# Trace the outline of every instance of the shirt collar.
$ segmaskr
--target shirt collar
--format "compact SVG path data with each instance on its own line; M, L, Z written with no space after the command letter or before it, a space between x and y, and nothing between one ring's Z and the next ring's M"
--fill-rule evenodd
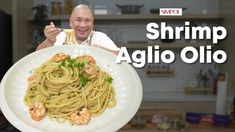
M89 35L87 39L80 44L81 45L90 45L92 40L93 34L94 31L92 31Z

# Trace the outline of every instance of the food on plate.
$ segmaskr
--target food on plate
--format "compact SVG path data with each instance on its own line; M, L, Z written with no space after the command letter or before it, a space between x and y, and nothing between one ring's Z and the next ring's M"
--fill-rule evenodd
M41 102L37 102L33 104L29 107L29 112L32 119L36 121L39 121L43 119L46 114L46 110L42 103Z
M72 114L71 115L71 119L75 124L80 125L84 125L88 124L88 123L90 119L90 113L87 108L81 108L81 110L77 110Z
M67 120L73 124L80 125L86 125L90 121L91 117L100 116L107 108L111 108L116 105L115 90L112 85L113 78L106 72L102 71L96 63L96 60L92 56L88 55L84 55L73 58L69 55L63 53L59 53L54 56L42 64L36 69L32 70L32 74L28 78L28 85L26 93L24 97L24 102L29 108L29 113L32 119L36 121L41 121L46 115L51 119L55 119L59 122L63 122L67 121Z

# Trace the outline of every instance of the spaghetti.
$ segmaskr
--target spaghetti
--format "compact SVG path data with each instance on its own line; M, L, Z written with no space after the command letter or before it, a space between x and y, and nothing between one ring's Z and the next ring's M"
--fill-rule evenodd
M32 106L39 102L45 107L47 116L52 119L55 118L57 121L62 122L68 120L72 123L75 123L72 116L76 111L79 116L78 110L86 108L86 111L89 111L89 115L93 117L101 115L107 108L111 108L116 105L115 94L115 90L112 86L112 80L111 76L107 73L103 71L97 66L94 58L88 55L80 56L76 58L72 58L68 55L61 53L57 54L53 57L34 70L32 75L28 79L28 87L24 99L25 104L30 108L31 114L35 108L30 107ZM34 114L38 114L35 111ZM78 120L79 118L73 118Z

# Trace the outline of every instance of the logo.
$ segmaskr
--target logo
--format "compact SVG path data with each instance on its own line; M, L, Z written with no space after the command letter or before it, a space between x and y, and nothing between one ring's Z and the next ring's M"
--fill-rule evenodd
M159 9L160 15L161 16L182 16L182 8L161 8Z

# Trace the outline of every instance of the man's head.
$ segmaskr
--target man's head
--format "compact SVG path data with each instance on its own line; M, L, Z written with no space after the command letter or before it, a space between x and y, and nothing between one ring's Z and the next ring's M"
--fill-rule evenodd
M77 6L73 9L70 19L70 25L73 30L74 30L75 36L78 42L81 42L87 39L89 35L93 29L94 25L94 18L91 10L87 5L81 4Z

